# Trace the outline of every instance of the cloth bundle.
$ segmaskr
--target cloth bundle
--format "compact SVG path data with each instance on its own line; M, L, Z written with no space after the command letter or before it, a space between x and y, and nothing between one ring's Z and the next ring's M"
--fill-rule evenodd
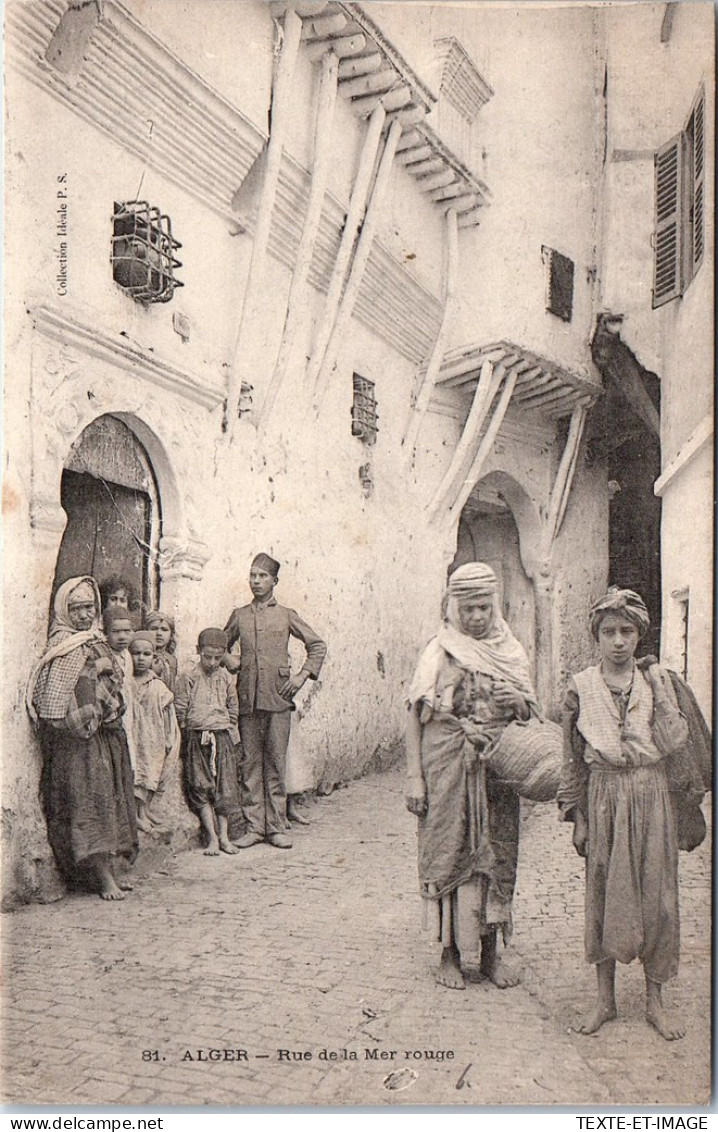
M493 776L524 798L536 802L552 801L556 796L561 775L563 756L563 734L561 726L553 722L532 717L526 721L514 721L505 728L488 760L488 766Z

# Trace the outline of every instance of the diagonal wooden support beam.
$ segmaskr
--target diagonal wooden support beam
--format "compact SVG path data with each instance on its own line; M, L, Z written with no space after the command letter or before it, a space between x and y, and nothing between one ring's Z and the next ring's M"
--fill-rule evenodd
M513 366L507 373L499 400L493 412L487 429L479 445L474 459L454 501L450 506L447 521L451 524L457 522L461 512L473 488L480 478L484 464L493 447L511 400L518 375L517 367Z
M423 378L420 383L403 442L406 458L412 461L421 424L427 411L444 354L453 309L458 269L458 232L455 213L450 210L446 216L446 259L444 293L444 302L441 322Z
M338 61L331 51L324 56L321 66L321 74L317 92L313 168L306 213L290 287L281 342L273 373L258 415L258 426L266 426L287 371L298 330L308 306L308 279L327 186L333 150L333 122L337 93Z
M317 328L313 352L307 368L306 387L309 396L312 400L320 368L337 315L352 252L365 212L368 193L386 115L383 107L379 105L370 119L365 136L346 219L329 286Z
M390 126L380 161L373 190L355 252L345 289L318 376L314 400L318 411L335 368L337 356L357 299L368 261L392 170L397 144L402 131L401 120L395 119Z
M579 449L587 414L587 406L580 405L575 408L571 417L567 438L551 493L548 510L542 535L542 557L546 564L550 562L555 542L563 521L577 464Z
M228 442L232 441L236 429L242 382L254 384L254 369L257 364L255 336L263 292L263 281L272 214L276 197L284 142L287 133L292 99L292 82L299 48L302 25L300 17L290 9L284 18L282 47L276 69L271 99L271 131L267 145L263 180L254 234L248 275L245 286L241 316L235 340L228 380L227 398L223 426Z
M491 404L503 380L506 367L504 360L506 352L502 350L487 357L482 365L471 408L463 429L462 434L449 466L439 487L429 505L429 514L433 516L446 506L447 499L451 499L457 490L459 482L465 477L479 443L480 431Z

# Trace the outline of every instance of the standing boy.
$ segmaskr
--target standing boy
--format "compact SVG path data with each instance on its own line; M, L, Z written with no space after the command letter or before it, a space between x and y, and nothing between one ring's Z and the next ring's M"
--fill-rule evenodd
M241 767L243 793L242 809L247 828L245 834L235 843L242 849L266 840L276 848L291 848L292 842L286 831L286 759L294 697L307 680L318 678L326 652L326 645L308 624L293 610L279 605L274 596L280 564L267 554L261 553L252 561L249 580L254 601L233 611L225 628L230 648L239 641L240 657L229 656L224 660L230 671L238 671L239 725L243 752ZM299 639L306 647L306 659L299 673L291 674L288 652L289 636Z
M228 836L228 816L238 808L237 766L235 750L237 739L237 695L233 680L221 664L228 647L226 633L216 628L206 628L200 632L198 642L199 663L190 671L179 676L175 693L175 708L177 721L182 732L186 795L191 809L198 814L206 839L205 855L216 856L221 852L233 855L237 851Z

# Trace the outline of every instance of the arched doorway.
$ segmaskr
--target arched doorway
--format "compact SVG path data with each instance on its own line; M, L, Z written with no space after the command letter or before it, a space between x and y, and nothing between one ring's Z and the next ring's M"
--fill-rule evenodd
M61 487L61 504L67 515L67 523L58 556L52 593L66 578L85 574L94 576L99 583L111 575L119 575L131 583L144 608L157 604L159 597L159 578L157 557L162 521L160 498L155 475L147 452L128 425L113 415L104 415L91 422L73 445L63 468Z
M482 561L490 565L499 579L499 603L507 623L526 651L534 676L536 676L536 620L534 587L522 564L519 530L512 509L499 489L501 485L491 474L476 484L462 511L458 527L456 552L450 571L467 562Z

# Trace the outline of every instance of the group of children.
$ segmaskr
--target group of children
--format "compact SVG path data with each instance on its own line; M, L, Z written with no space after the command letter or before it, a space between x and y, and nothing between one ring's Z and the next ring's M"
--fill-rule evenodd
M190 672L178 676L175 621L167 612L153 609L142 618L144 628L136 630L136 614L131 611L132 587L121 578L113 578L111 586L101 586L105 651L121 679L125 706L124 724L133 772L138 828L146 833L164 831L158 811L159 803L176 766L180 748L184 746L184 784L188 805L198 814L205 837L205 854L236 853L227 829L229 815L239 808L238 775L236 749L239 742L237 693L234 679L220 665L227 651L228 639L223 631L211 627L200 632L198 643L199 662Z
M267 554L258 554L252 562L249 581L254 601L233 611L225 630L212 627L200 631L197 649L200 658L190 671L177 675L175 620L160 609L145 614L142 629L136 632L132 607L137 605L131 586L121 578L111 577L100 586L104 635L103 649L121 683L125 705L124 726L133 771L137 826L147 834L162 828L157 805L182 753L185 799L202 824L206 855L231 854L265 840L280 849L293 847L287 832L289 819L306 824L306 818L286 800L286 758L294 696L308 678L317 679L326 651L325 643L295 611L278 605L274 596L280 565ZM307 654L301 672L291 675L287 650L290 636L301 641ZM246 828L243 835L233 842L228 829L230 817L241 810ZM242 648L239 656L229 651L237 644Z
M158 806L178 757L180 740L175 704L177 673L175 622L171 615L159 610L152 610L143 617L143 629L136 630L136 614L131 611L132 587L121 578L113 578L109 587L105 584L99 588L103 602L102 619L105 643L102 648L120 679L125 703L124 725L133 773L138 828L146 833L163 830L158 814Z

